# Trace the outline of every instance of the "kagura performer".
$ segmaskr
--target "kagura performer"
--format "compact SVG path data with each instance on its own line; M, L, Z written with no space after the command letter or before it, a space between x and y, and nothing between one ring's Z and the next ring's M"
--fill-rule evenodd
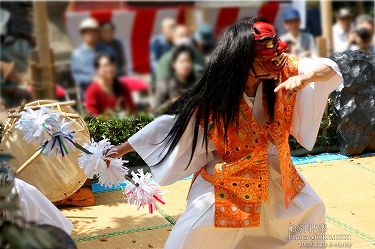
M337 65L327 58L310 59L293 57L285 53L287 46L277 35L273 26L257 19L245 19L231 26L226 30L210 58L202 76L191 89L175 102L168 113L159 117L134 135L126 142L117 146L119 156L134 150L140 155L151 168L152 174L161 185L166 185L193 174L194 178L188 197L186 209L174 227L165 245L166 249L238 249L266 249L310 247L322 248L325 242L315 235L323 235L325 231L325 205L309 184L293 165L288 141L289 133L302 145L311 151L315 142L321 120L329 94L339 86L343 80Z

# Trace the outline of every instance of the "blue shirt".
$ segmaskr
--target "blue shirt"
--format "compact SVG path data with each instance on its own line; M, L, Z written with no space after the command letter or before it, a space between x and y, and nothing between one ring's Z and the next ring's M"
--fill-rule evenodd
M95 72L94 65L94 61L96 54L95 50L89 47L84 43L82 45L74 50L71 57L71 64L70 62L71 72L74 80L76 84L80 85L85 86L89 85L92 81Z
M155 72L157 62L161 57L163 55L167 52L172 48L172 44L166 40L162 34L160 34L152 38L150 45L150 51L151 57L150 62L151 60L151 66L152 72Z

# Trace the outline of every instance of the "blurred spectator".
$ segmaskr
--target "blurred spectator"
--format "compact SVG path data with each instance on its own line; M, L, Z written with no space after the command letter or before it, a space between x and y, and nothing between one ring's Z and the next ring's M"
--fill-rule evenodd
M21 81L14 69L15 63L7 63L0 61L0 90L1 94L0 97L0 101L1 109L7 109L19 106L24 99L27 103L28 102L32 101L32 97L31 93L24 89L20 87Z
M177 45L185 42L186 43L190 42L191 36L191 34L187 26L183 25L176 25L176 26L172 34L172 46L176 46Z
M83 94L90 83L92 82L95 71L93 65L96 53L96 46L98 38L98 24L96 20L92 18L86 18L81 22L80 26L80 30L83 42L79 47L74 50L71 59L71 70L74 81L79 86L80 90L80 97L83 98Z
M173 36L173 45L176 46L184 44L191 47L194 55L193 60L193 69L197 78L203 70L205 62L203 57L199 50L193 45L188 28L184 25L178 25L175 29ZM168 79L172 76L173 72L170 66L171 65L173 50L166 53L162 56L157 64L156 71L156 77L157 81L164 81Z
M2 44L4 44L8 41L6 41L8 30L8 23L11 17L11 13L8 10L0 8L0 40Z
M206 61L208 57L209 56L215 45L215 41L213 29L211 25L206 23L200 25L199 26L197 30L194 34L193 41L194 45L200 52L205 58Z
M336 22L333 27L333 48L334 52L342 52L348 49L350 45L349 39L349 35L353 27L352 22L352 15L349 9L345 8L341 8L343 9L340 9L336 17Z
M102 53L97 55L94 61L94 65L96 72L94 80L87 89L86 94L86 108L89 113L95 116L102 114L107 114L111 112L127 110L131 112L135 112L135 107L130 93L126 85L121 83L116 77L116 67L114 58L107 54Z
M374 33L374 18L373 18L369 15L362 14L364 15L359 15L356 19L355 24L356 22L356 28L358 29L365 28L369 30L373 37Z
M165 80L157 81L157 85L156 92L154 97L153 108L154 112L159 113L164 113L173 103L177 99L193 84L196 78L193 69L194 53L191 47L187 45L179 45L173 49L172 57L171 62L169 66L171 69L172 73L171 77Z
M57 84L56 85L56 99L59 101L64 101L68 100L66 91L65 90L61 85Z
M352 37L351 35L351 44L359 43L363 43L362 44L357 46L362 50L370 52L371 54L375 54L374 35L374 21L372 17L368 15L361 15L356 18L355 24L356 22L356 31ZM354 44L351 48L352 49L356 47ZM367 38L369 34L370 38ZM365 31L367 30L368 32Z
M161 34L159 34L152 38L151 42L150 43L150 52L151 70L154 77L154 73L156 69L156 65L161 56L170 50L172 46L172 39L175 27L176 27L176 23L174 19L170 18L167 18L162 21L161 26Z
M123 47L121 41L118 40L114 38L115 34L115 27L113 23L109 22L105 22L100 25L100 39L96 47L97 52L102 52L110 54L115 60L116 63L117 75L124 75L126 70L125 67L125 62L126 64Z
M289 54L293 54L292 50L293 51L295 51L295 44L294 42L290 40L286 40L286 41L288 45L287 49L284 51Z
M290 8L283 11L282 15L284 22L284 26L287 31L288 32L280 37L280 38L285 41L293 44L293 48L290 49L290 53L296 55L296 56L309 57L313 54L315 54L315 50L314 39L312 35L308 33L300 31L300 15L297 9Z
M375 54L375 52L373 44L371 44L372 39L372 35L370 31L366 28L359 28L361 29L356 29L353 33L352 37L351 38L351 45L350 49L355 50L359 49L360 50L373 54Z

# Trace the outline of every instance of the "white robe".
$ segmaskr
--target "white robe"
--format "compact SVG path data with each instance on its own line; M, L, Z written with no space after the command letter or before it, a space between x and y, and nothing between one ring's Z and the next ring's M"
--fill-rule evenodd
M258 249L299 248L303 242L315 242L304 240L300 238L291 238L287 235L305 235L301 233L290 233L288 229L303 225L313 224L323 226L325 225L325 207L323 202L304 178L305 186L292 202L289 207L285 210L281 184L279 162L276 147L270 142L268 146L269 180L269 200L261 204L261 226L252 228L214 228L214 186L199 175L193 184L188 197L186 209L175 225L165 245L165 249L229 249L233 248ZM310 84L297 93L291 128L291 133L301 145L310 150L313 148L318 132L321 120L329 94L342 83L342 76L336 63L326 58L319 58L313 59L301 58L298 67L300 75L317 65L325 64L333 68L338 73L326 82L318 82ZM222 160L216 150L214 145L210 140L207 155L204 146L202 148L203 131L200 129L197 145L192 162L187 170L184 170L190 158L194 119L192 118L186 130L172 153L161 165L151 168L152 173L157 182L162 185L168 185L182 178L189 176L206 164L208 165L208 171L212 174L214 165ZM127 140L135 150L145 161L149 165L154 165L161 159L160 154L164 147L164 143L158 144L166 135L174 123L175 115L162 115ZM263 123L265 119L262 102L262 84L257 90L254 105L244 93L244 97L259 124Z
M67 234L71 235L73 227L73 225L62 213L59 209L55 206L38 190L33 186L27 183L20 179L15 178L15 186L14 190L17 191L19 197L21 213L25 220L29 222L34 222L37 224L46 224L54 226L64 230Z

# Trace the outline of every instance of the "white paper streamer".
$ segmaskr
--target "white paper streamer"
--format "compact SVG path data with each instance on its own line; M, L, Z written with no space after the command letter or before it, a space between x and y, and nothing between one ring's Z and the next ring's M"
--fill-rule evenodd
M117 186L125 180L125 176L128 172L128 168L123 166L126 161L119 158L117 159L109 157L115 153L116 153L116 149L106 138L98 142L93 141L90 143L86 143L82 146L93 154L88 154L84 152L81 155L78 159L79 166L83 169L85 174L88 178L92 178L96 175L98 175L100 184L106 187Z
M142 169L138 169L138 173L132 172L133 180L135 184L129 182L129 183L124 190L124 195L127 200L129 204L138 206L138 209L147 205L151 214L157 208L157 202L162 204L166 204L165 203L163 196L166 191L161 190L159 185L150 181L153 176L149 173L144 174Z
M23 132L23 137L26 142L30 143L34 143L41 146L47 141L51 139L53 133L55 132L54 129L59 126L59 114L54 112L50 113L48 107L41 107L40 109L35 111L29 108L21 112L19 120L16 123L15 127L19 129Z
M98 175L99 175L99 183L104 186L106 187L110 187L114 185L117 186L121 183L123 183L125 179L125 176L128 172L128 168L124 166L123 167L124 160L120 159L106 159L109 160L109 166L102 168Z

